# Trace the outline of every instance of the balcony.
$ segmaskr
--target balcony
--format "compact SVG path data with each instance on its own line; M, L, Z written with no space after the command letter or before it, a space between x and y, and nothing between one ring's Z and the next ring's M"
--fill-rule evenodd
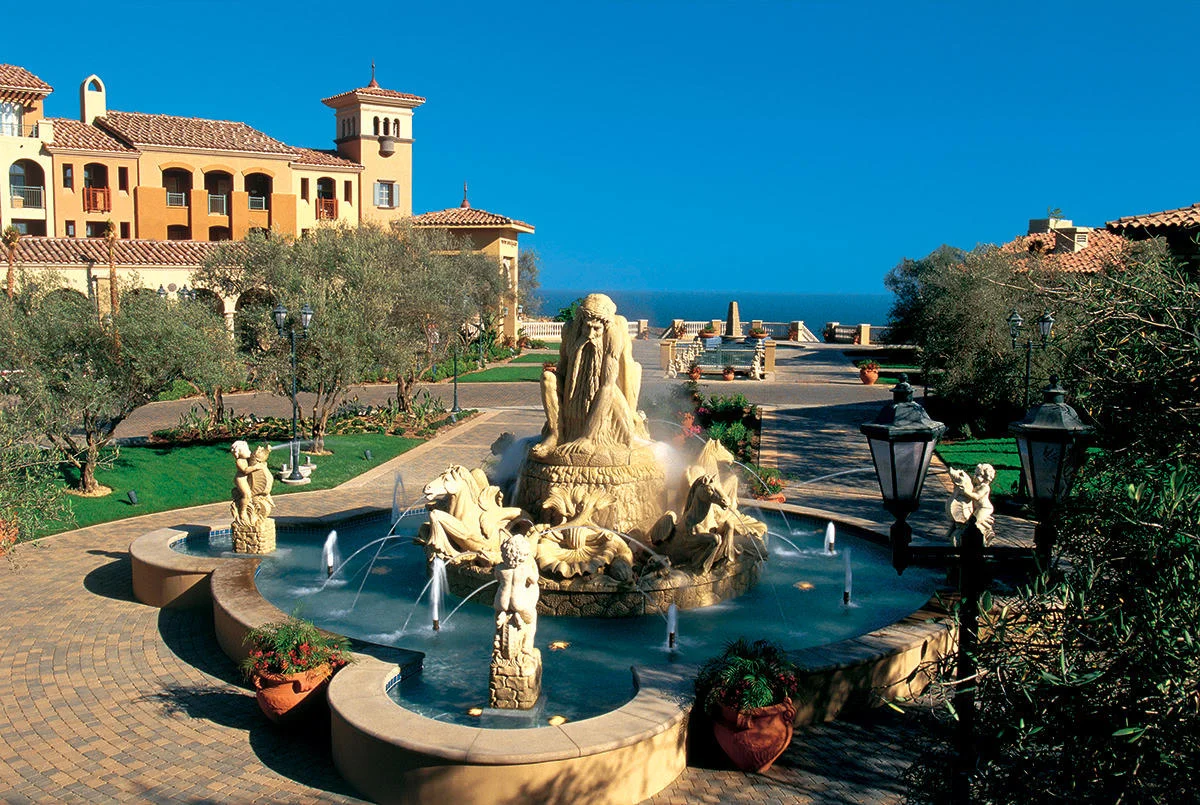
M0 122L0 136L17 137L25 137L36 138L38 135L38 124L35 123L26 125L15 121L9 120Z
M85 187L83 190L83 208L85 212L111 212L111 204L110 189L106 187Z
M316 220L327 220L332 221L337 219L337 198L316 198Z
M250 195L248 198L249 209L253 211L266 211L268 208L267 198L263 196Z
M44 209L44 189L40 186L10 185L10 191L13 208L36 209Z
M210 194L208 198L208 213L211 215L228 215L228 195Z
M184 208L188 206L188 194L185 192L174 192L168 191L166 194L166 206L171 207L177 207Z

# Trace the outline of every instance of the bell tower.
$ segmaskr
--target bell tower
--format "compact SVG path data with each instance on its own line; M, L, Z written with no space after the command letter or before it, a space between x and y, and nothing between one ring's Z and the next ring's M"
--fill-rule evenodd
M412 169L413 111L426 102L424 97L380 87L375 76L375 66L372 61L370 82L366 86L323 99L323 103L335 111L335 143L339 155L365 166L360 181L361 219L385 223L410 217L412 213Z

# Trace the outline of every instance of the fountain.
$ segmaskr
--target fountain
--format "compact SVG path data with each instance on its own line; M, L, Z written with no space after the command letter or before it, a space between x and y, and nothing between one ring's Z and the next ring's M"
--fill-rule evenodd
M835 551L835 534L836 532L834 523L832 521L827 524L825 532L824 543L824 551L826 555L833 555Z
M711 605L745 593L757 582L765 549L766 525L738 510L738 480L731 468L733 456L712 440L682 474L682 482L671 485L638 406L642 368L633 358L626 322L607 295L591 294L582 300L578 316L564 327L557 369L544 371L540 387L546 419L540 439L512 443L527 448L514 485L506 478L489 479L480 469L450 466L422 490L430 516L419 537L429 561L445 561L450 590L460 596L479 586L499 563L501 544L513 535L525 536L540 574L539 612L561 616L628 617ZM506 502L504 488L515 489L514 501Z

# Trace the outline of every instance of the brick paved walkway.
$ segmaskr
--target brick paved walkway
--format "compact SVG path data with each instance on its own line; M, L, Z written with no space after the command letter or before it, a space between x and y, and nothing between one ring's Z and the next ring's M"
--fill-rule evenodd
M210 613L159 611L133 600L127 546L134 535L220 513L225 503L81 529L20 548L17 567L0 566L0 697L0 797L5 802L358 802L328 761L327 734L299 735L268 725L213 638ZM884 709L832 724L799 730L790 749L766 775L746 775L701 757L652 803L794 802L803 803L891 802L902 794L901 773L916 754L924 718L920 710L900 715ZM711 384L721 394L736 390L777 406L770 449L780 465L800 475L857 466L865 460L865 443L845 432L884 402L887 393L862 387L839 361L840 354L812 356L798 351L784 358L780 383ZM384 469L334 490L295 494L278 498L280 516L313 514L365 505L388 505L395 469L404 473L410 490L451 462L477 464L501 430L531 433L540 425L535 384L473 385L463 405L507 409L490 412L403 456ZM178 404L163 403L138 412L125 425L130 436L178 419ZM835 502L848 513L881 521L884 515L875 496L843 493ZM840 491L832 485L794 491L796 499L809 504ZM671 389L648 369L645 397ZM656 365L641 344L643 363Z

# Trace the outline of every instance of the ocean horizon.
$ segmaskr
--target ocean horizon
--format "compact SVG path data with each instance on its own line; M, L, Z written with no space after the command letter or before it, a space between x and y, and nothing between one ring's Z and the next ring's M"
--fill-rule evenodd
M886 324L894 297L890 294L813 294L711 291L606 291L617 305L618 312L629 320L648 319L652 327L664 327L677 318L694 321L725 319L730 301L738 301L740 319L746 324L755 319L776 322L803 321L810 330L818 333L827 321L848 324L864 323L879 326ZM540 314L549 317L590 291L541 288L536 295L543 299Z

